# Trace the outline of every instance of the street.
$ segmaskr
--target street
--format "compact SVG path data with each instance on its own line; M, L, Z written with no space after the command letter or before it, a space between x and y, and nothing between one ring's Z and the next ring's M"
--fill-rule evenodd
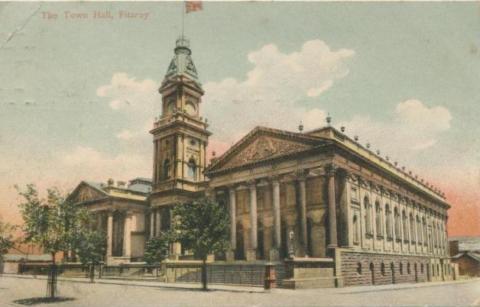
M463 282L410 284L379 286L355 287L332 289L295 290L275 289L270 292L265 292L260 288L224 287L212 285L212 290L208 292L201 292L196 285L162 285L158 283L141 283L109 284L99 283L91 284L83 282L59 281L58 287L60 296L71 298L72 300L52 304L56 306L204 306L360 306L467 306L480 305L480 279ZM21 306L14 301L31 298L45 296L46 283L45 279L21 278L3 275L0 279L0 305Z

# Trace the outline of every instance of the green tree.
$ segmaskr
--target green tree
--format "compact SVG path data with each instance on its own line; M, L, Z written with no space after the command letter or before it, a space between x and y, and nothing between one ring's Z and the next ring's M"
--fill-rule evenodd
M81 209L76 212L74 227L71 233L71 247L79 258L81 263L89 266L89 273L90 281L94 282L94 273L95 265L97 265L103 260L106 250L107 240L105 232L98 230L93 226L94 216L89 212L84 209Z
M47 287L50 297L54 298L56 293L56 270L55 256L58 252L71 250L74 246L76 233L80 227L78 223L78 216L81 209L75 205L64 195L56 188L47 189L47 198L40 198L37 189L33 184L28 184L24 190L17 188L18 192L22 196L24 200L20 205L21 213L24 221L23 230L25 237L25 242L37 244L42 247L45 253L51 254L52 262Z
M149 265L159 264L168 257L169 249L169 244L171 239L168 233L161 233L159 236L151 238L146 242L144 257L145 262Z
M217 252L222 252L226 250L228 246L229 222L229 216L226 208L210 198L202 198L193 202L175 206L173 209L173 215L176 220L172 228L172 239L181 243L183 247L193 252L195 257L202 260L202 285L204 290L207 290L207 266L206 262L208 254L213 254Z
M14 246L13 231L15 227L7 223L0 221L0 262L4 261L3 260L3 256L8 253L9 249L13 247Z

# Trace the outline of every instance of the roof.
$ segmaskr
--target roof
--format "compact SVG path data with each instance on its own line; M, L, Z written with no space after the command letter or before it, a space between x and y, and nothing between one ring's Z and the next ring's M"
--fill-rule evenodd
M146 201L148 195L151 191L151 183L149 179L143 178L136 178L131 180L131 184L127 187L123 186L107 185L107 184L88 181L82 181L75 189L71 194L72 198L80 188L85 185L93 189L98 192L105 197L112 197L136 201ZM97 196L91 199L98 199L102 197Z
M195 66L191 57L191 50L189 47L189 40L182 36L176 42L176 46L174 50L175 54L171 61L166 73L165 78L168 79L173 78L176 76L186 76L194 81L199 85L199 81L197 71Z
M452 257L452 259L458 259L464 256L468 257L478 262L480 262L480 254L475 252L462 252L464 253L460 253Z
M460 252L474 251L480 251L480 237L464 236L458 236L456 237L450 237L449 240L451 242L458 241L459 246L458 247L458 248Z
M287 131L263 127L256 127L211 164L206 170L206 174L209 175L219 171L225 171L224 164L256 137L260 134L269 134L291 139L299 142L313 145L313 147L320 146L327 144L335 144L347 152L352 153L377 167L395 177L401 181L430 196L447 208L451 207L445 200L444 194L437 189L419 179L410 172L407 172L404 167L400 168L396 163L392 163L388 157L382 157L379 152L375 153L368 148L363 147L361 144L353 140L343 133L330 126L325 127L304 133ZM269 160L268 158L261 161ZM250 164L248 161L245 165ZM300 151L294 152L299 153Z

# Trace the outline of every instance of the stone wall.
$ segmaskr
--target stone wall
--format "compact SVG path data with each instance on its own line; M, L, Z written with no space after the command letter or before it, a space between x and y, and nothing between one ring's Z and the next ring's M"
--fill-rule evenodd
M448 280L452 279L452 271L448 260L432 259L428 257L371 253L364 253L343 251L341 254L341 272L345 286L362 285L375 285L412 282L424 282L434 280ZM434 268L432 264L441 261L445 262L440 271Z

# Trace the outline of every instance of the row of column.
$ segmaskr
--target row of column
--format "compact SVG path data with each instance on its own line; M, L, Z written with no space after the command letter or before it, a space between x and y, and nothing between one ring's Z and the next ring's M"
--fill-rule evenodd
M360 198L361 200L360 213L362 217L362 241L366 240L365 236L369 233L369 226L374 249L385 249L390 237L392 238L391 249L395 251L395 245L396 239L400 238L400 250L409 252L424 253L430 251L434 254L444 255L447 254L446 233L445 227L439 226L447 223L439 218L429 213L424 210L420 210L416 207L411 207L396 201L392 198L387 199L382 192L375 202L370 202L372 193L367 190L361 189ZM377 211L380 213L380 223L377 223ZM377 239L377 234L380 230L381 242ZM428 244L427 248L423 245L426 240ZM387 202L389 204L387 213ZM383 246L376 246L383 243ZM379 210L376 209L379 204ZM389 220L387 226L387 218ZM377 229L379 225L381 229Z
M122 257L131 257L131 243L132 221L133 216L132 213L127 211L124 217L123 245L122 250ZM113 242L114 238L113 231L113 211L107 211L107 257L113 257Z
M280 183L278 178L273 177L267 185L271 187L272 199L273 233L273 247L270 257L272 259L278 258L279 252L282 245L281 224L280 191ZM249 232L250 244L247 251L247 260L254 260L258 246L257 233L257 222L258 217L257 208L257 185L255 181L248 182L249 196L249 208L250 230ZM329 166L326 170L328 189L329 247L333 248L337 246L336 205L335 192L335 167ZM306 173L301 171L297 176L298 188L299 211L300 223L300 237L306 253L308 252L307 223L307 204ZM231 257L233 257L233 250L237 247L236 220L236 190L235 186L229 186L229 198L230 230Z

